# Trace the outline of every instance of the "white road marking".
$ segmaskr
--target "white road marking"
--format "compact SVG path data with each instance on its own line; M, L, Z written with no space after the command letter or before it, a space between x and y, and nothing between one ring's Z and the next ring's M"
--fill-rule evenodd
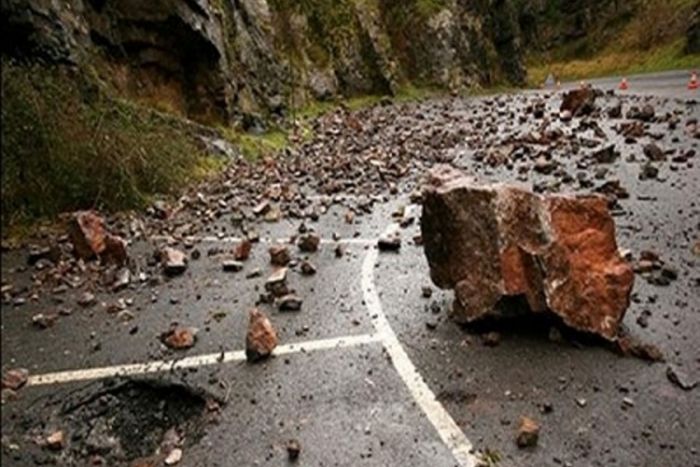
M100 379L119 376L129 376L171 371L181 369L211 365L219 363L226 363L246 360L244 350L223 352L223 358L221 352L183 358L178 360L161 360L142 363L118 365L106 367L65 371L29 376L27 386L34 386L58 384L80 381ZM272 354L278 356L294 353L336 349L380 342L379 337L371 334L362 334L288 344L278 346Z
M245 240L241 237L227 236L223 237L211 236L195 237L186 237L190 240L199 243L239 243ZM358 238L341 238L337 240L331 239L321 239L321 244L329 244L362 245L360 246L370 245L376 243L376 239ZM289 237L285 238L279 238L275 239L271 238L261 238L258 242L265 244L273 244L277 243L282 244L289 244ZM160 235L151 236L150 239L157 242L167 241L176 238Z
M473 453L473 446L461 429L442 405L437 399L408 356L390 325L384 311L374 283L374 269L378 256L377 248L372 248L365 256L362 266L361 279L363 295L367 309L377 334L380 338L393 364L415 401L423 411L453 455L461 467L476 467L480 461ZM397 228L397 224L391 224L384 233L389 233Z

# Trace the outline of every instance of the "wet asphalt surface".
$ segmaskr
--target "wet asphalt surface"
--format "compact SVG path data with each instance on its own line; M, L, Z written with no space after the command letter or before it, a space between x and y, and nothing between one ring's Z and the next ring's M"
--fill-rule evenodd
M665 375L670 366L681 372L687 382L700 381L700 259L691 250L700 237L700 155L680 163L670 158L691 148L700 153L700 142L683 133L685 120L700 118L700 108L690 101L700 97L684 89L685 72L630 80L631 92L645 97L604 97L598 101L603 110L621 99L624 108L649 101L659 114L676 112L681 123L672 131L666 122L648 124L647 135L630 145L611 128L622 121L598 119L609 144L613 142L622 156L595 177L596 166L581 168L580 161L596 149L581 148L579 154L552 150L559 167L573 176L570 182L557 173L542 174L503 165L491 166L475 158L474 135L444 150L445 160L486 182L502 181L546 191L587 192L607 180L618 179L631 195L614 210L619 247L635 254L652 249L678 271L678 279L663 287L636 276L633 299L623 323L632 335L659 348L667 360L656 364L621 355L601 342L568 332L557 323L524 321L492 323L470 328L459 327L446 318L452 295L431 285L423 252L412 240L419 232L419 206L414 206L415 222L400 230L403 241L400 253L379 253L373 277L388 321L419 372L476 449L498 454L500 465L533 466L699 466L700 389L683 390ZM205 390L226 403L195 444L186 445L180 466L290 465L284 443L297 438L303 450L297 465L418 465L451 466L456 462L412 397L380 343L289 354L255 365L233 362L155 375ZM284 239L295 233L299 222L285 221L257 226L262 239L240 273L228 273L221 270L221 256L208 256L209 248L230 248L226 241L202 241L193 247L202 253L183 275L157 284L135 283L119 293L97 292L98 304L85 310L76 304L80 289L56 296L44 295L21 306L2 304L2 369L26 367L33 375L243 349L249 308L255 305L269 270L268 239ZM398 195L383 195L370 214L358 218L352 226L344 221L342 200L311 225L323 238L352 239L339 259L334 252L335 242L323 243L319 252L307 255L319 271L312 277L290 273L290 284L304 300L301 312L283 313L264 304L283 344L374 333L371 314L366 306L361 285L362 262L377 237L397 219L391 214L411 204L408 196L420 174L405 179ZM17 399L2 405L3 465L62 464L60 457L36 446L27 428L27 414L37 421L55 409L46 402L92 382L22 388ZM482 133L491 137L513 130L517 115L543 92L503 97L440 100L404 106L403 111L450 124L470 125L470 119L486 112L496 115ZM198 328L196 346L186 351L167 350L157 338L173 322ZM659 168L658 180L639 180L643 145L651 141L674 153ZM514 441L519 419L526 414L542 425L537 447L519 450ZM16 285L30 281L31 268L19 273L16 267L26 263L26 250L3 252L2 273ZM31 325L31 316L63 306L73 311L46 330ZM131 255L141 262L154 249L151 242L141 240L130 246ZM495 330L502 335L496 347L482 345L481 333ZM106 311L121 298L134 318ZM542 122L530 119L520 125L523 134L538 128ZM552 125L570 133L580 122L561 123L554 119ZM592 186L580 187L575 174L586 171ZM546 101L549 116L559 107L556 95ZM211 225L211 234L226 229L226 219ZM598 82L603 88L617 86L616 78ZM422 286L433 286L433 297L423 298ZM254 268L261 268L262 277L245 278ZM564 336L553 340L552 327Z

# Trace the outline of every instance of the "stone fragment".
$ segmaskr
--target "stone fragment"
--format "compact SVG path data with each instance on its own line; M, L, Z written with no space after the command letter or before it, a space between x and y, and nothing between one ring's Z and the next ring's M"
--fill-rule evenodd
M222 264L222 267L223 271L228 272L237 272L241 271L244 267L244 264L241 262L236 260L232 260L228 259L230 260L224 260Z
M303 301L300 297L294 294L288 294L279 298L278 303L278 307L280 311L298 311L301 309Z
M165 465L173 465L177 464L181 461L182 457L182 450L179 448L173 448L168 454L163 461Z
M289 461L295 461L298 459L301 452L301 446L298 440L294 439L288 441L286 445L286 449L288 454Z
M109 233L105 235L104 244L104 248L99 258L106 264L114 264L120 266L124 266L128 261L127 241L120 237Z
M299 249L303 252L310 253L316 252L318 250L320 242L320 238L317 234L309 233L304 235L299 238L298 245Z
M187 268L187 258L184 252L171 247L166 247L161 250L160 254L161 264L162 264L164 273L169 276L174 276L183 274Z
M275 266L286 266L291 260L291 258L288 247L283 245L274 245L269 248L270 260L271 264Z
M401 247L401 237L396 233L391 233L393 234L384 235L379 238L377 242L377 245L380 251L399 251Z
M438 287L455 290L455 302L452 315L458 322L470 322L502 311L503 298L523 296L532 312L542 312L548 310L560 316L567 325L580 330L598 334L610 340L616 337L619 325L628 306L634 275L630 267L619 254L616 242L614 222L608 211L606 198L599 196L541 196L522 189L504 185L476 185L456 170L446 166L437 166L429 175L424 195L421 229L432 280Z
M315 266L311 263L308 261L302 261L301 266L300 264L301 273L304 275L308 276L316 274L317 270Z
M104 219L93 211L78 211L72 217L69 226L69 235L74 247L76 254L81 258L85 260L94 258L101 254L105 249L105 238L107 234Z
M286 281L288 268L278 268L270 275L266 281L265 285L265 289L276 297L280 297L285 295L289 293Z
M10 369L6 371L3 375L2 380L2 387L3 389L7 388L16 391L23 387L27 382L29 375L29 370L22 368L16 369Z
M278 344L278 338L275 330L267 317L263 312L256 308L250 311L248 329L246 337L246 357L249 362L256 362L269 357L274 349Z
M666 156L664 152L660 147L653 143L648 143L650 144L645 145L643 149L644 154L650 161L657 162L666 161Z
M179 350L191 348L195 343L195 334L191 328L175 327L161 334L161 341L167 346L172 349Z
M249 239L244 240L235 247L233 255L236 261L246 261L250 256L252 248L252 243Z
M617 159L619 155L615 149L615 145L609 145L593 153L592 156L595 161L600 164L609 164L613 163Z
M83 307L89 307L93 305L97 302L97 300L94 294L90 292L84 292L80 297L78 300L78 304Z
M65 442L64 431L59 430L52 433L46 437L46 445L49 449L57 451L63 449Z
M53 326L58 318L58 313L36 313L32 318L32 324L36 327L40 329L45 329Z
M678 368L672 365L669 365L666 370L666 375L669 381L681 389L685 391L691 391L698 385L698 381L690 381L689 376Z
M520 448L524 448L533 447L537 444L539 436L540 427L535 421L528 417L523 416L520 421L520 425L518 431L516 439L517 446Z

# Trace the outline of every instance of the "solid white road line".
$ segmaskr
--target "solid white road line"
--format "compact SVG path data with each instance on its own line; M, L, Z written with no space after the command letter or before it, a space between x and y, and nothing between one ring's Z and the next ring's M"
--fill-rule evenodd
M222 352L183 358L178 360L161 360L142 363L118 365L106 367L64 371L30 376L27 383L28 386L35 386L66 383L80 381L100 379L119 376L129 376L171 371L181 369L211 365L219 363L242 361L246 359L245 350ZM362 334L288 344L278 346L272 354L278 356L294 353L336 349L380 342L378 336L369 334Z
M378 256L377 248L372 248L365 256L362 266L361 278L363 295L367 309L377 334L380 338L394 366L414 399L430 421L461 467L475 467L479 462L477 457L472 453L473 449L472 444L447 411L437 399L408 356L390 325L382 307L374 282L374 269ZM397 226L393 223L386 231L396 230Z
M376 239L358 238L341 238L337 240L331 239L321 239L321 244L326 244L363 245L370 245L376 243ZM210 243L241 243L244 239L240 237L226 236L225 237L211 236L195 237L187 237L195 242ZM273 244L277 243L282 244L289 244L289 237L273 239L271 238L261 238L258 242L265 244ZM148 237L154 241L167 241L175 237L166 236L159 235Z

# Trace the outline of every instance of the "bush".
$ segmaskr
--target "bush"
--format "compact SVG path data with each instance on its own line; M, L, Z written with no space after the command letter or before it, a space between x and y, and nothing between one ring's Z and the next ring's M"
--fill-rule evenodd
M4 226L19 218L52 216L63 211L94 207L107 210L118 210L141 207L154 193L175 193L187 182L202 177L212 166L211 160L198 151L194 138L178 128L166 117L111 97L77 70L37 64L20 64L3 60L2 87L2 209Z

